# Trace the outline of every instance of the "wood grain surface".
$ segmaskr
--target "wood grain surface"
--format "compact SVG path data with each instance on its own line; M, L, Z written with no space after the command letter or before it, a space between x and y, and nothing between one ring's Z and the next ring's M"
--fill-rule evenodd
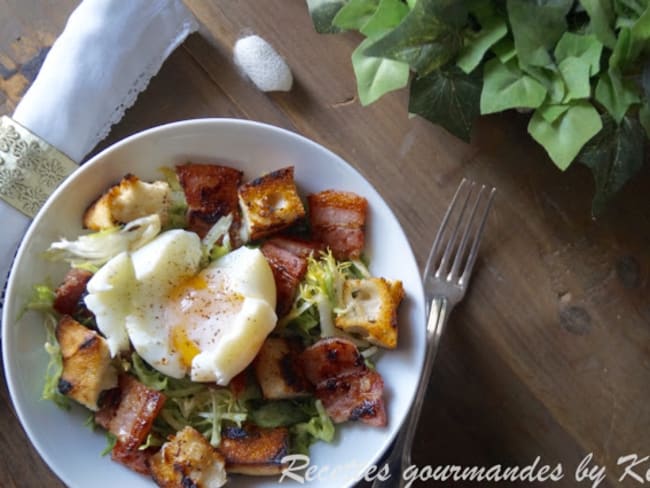
M593 184L587 168L576 165L561 174L526 134L524 116L513 114L482 118L475 128L471 145L460 141L438 127L406 114L407 93L395 93L366 108L359 105L349 56L359 40L353 35L323 36L314 32L303 0L191 0L187 2L203 26L169 57L158 75L97 150L140 130L179 119L213 116L238 117L266 122L293 130L328 147L356 167L386 199L403 226L422 267L441 217L462 176L497 186L498 194L469 294L452 316L430 381L413 457L418 465L529 466L538 456L541 464L563 464L564 478L552 486L592 486L592 482L577 483L573 472L584 457L593 452L593 462L607 467L607 478L600 487L639 486L640 482L625 474L618 458L629 454L650 455L650 209L650 164L621 194L598 221L589 216ZM10 114L35 76L44 56L78 2L70 0L0 0L0 114ZM4 487L62 487L28 442L12 409L3 376L0 401L0 485ZM263 94L244 78L232 63L232 47L239 35L255 32L271 42L292 68L296 84L290 93ZM634 469L643 477L650 466L648 460ZM471 486L479 483L446 483L450 486Z

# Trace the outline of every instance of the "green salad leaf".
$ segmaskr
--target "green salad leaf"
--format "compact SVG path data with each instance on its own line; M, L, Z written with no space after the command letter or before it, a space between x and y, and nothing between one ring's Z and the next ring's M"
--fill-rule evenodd
M307 421L293 425L290 429L290 433L292 438L291 446L294 453L308 454L310 445L317 440L321 440L327 442L332 442L335 432L335 427L325 410L320 400L314 400L308 410L310 417Z
M53 402L59 407L66 410L70 408L70 399L59 391L59 383L63 370L63 359L60 347L56 339L55 330L57 321L53 314L46 314L44 320L47 336L45 344L45 349L49 356L49 360L45 374L45 379L42 394L42 398Z

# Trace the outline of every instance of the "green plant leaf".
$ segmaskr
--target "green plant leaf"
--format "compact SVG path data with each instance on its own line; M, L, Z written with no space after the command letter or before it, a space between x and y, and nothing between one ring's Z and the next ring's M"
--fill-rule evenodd
M595 90L595 99L604 106L617 123L620 123L630 106L634 104L639 103L640 99L636 92L634 84L627 80L623 80L619 72L611 69L607 73L603 73L600 77Z
M526 64L536 66L548 66L553 62L549 52L567 29L566 16L573 4L573 0L507 0L507 11L520 64Z
M495 17L484 22L483 28L470 39L461 50L457 59L456 63L464 72L469 73L475 69L480 63L488 50L506 35L508 31L507 26L504 20Z
M315 30L320 33L335 33L340 31L340 29L332 24L334 18L342 7L346 5L347 0L306 0Z
M503 64L496 57L485 64L483 76L484 83L480 99L480 108L481 114L486 114L498 112L512 108L536 108L540 106L546 97L547 91L545 87L533 78L523 73L514 62Z
M640 42L644 42L650 39L650 5L647 5L643 12L635 22L632 28L632 35L634 40Z
M571 56L564 59L560 62L558 67L567 89L564 101L569 101L578 99L589 98L591 93L590 76L590 64L581 58Z
M480 114L479 106L481 87L481 75L476 71L470 74L465 73L457 67L451 67L447 69L436 70L425 77L415 78L411 84L409 107L409 112L417 114L436 124L440 125L456 136L467 141L469 140L473 121Z
M516 57L517 55L513 40L508 37L501 40L492 46L491 50L497 57L504 64Z
M613 5L615 13L620 17L631 18L629 17L635 18L642 14L644 9L647 4L646 0L613 0Z
M650 61L647 61L644 66L641 75L641 85L645 98L650 100Z
M463 3L456 0L418 0L414 7L397 27L368 47L366 55L375 57L386 58L407 63L421 77L425 76L454 58L462 47L463 40L459 28L466 22L467 12Z
M567 88L561 75L558 68L554 64L544 68L542 67L527 65L521 66L522 71L523 71L545 87L548 93L550 100L555 103L561 103L564 99L567 92Z
M585 144L601 130L602 124L599 113L589 102L581 100L575 103L551 124L537 110L532 116L528 126L528 131L537 142L542 145L558 168L565 170L572 162Z
M336 27L343 30L361 30L376 12L380 0L348 0L348 2L340 9L332 20L332 24Z
M376 39L384 35L398 25L409 12L409 7L400 0L380 0L379 4L371 18L360 28L361 33L369 38Z
M616 124L610 117L604 116L603 130L584 147L578 156L577 160L591 169L595 182L596 192L592 204L592 212L594 216L599 215L605 207L607 203L642 166L643 162L644 134L641 126L633 117L624 117L620 124Z
M620 68L628 64L635 56L633 52L633 46L631 30L628 28L622 28L619 32L614 49L609 59L609 69Z
M600 61L603 45L594 35L582 35L566 32L560 39L554 50L554 54L555 58L558 63L570 57L576 57L589 64L589 76L595 76L600 70Z
M570 105L566 104L547 104L545 103L537 109L538 112L547 122L551 124L554 122L570 108Z
M612 27L616 17L613 9L612 0L580 0L580 3L587 13L590 19L588 31L596 36L601 43L611 49L613 49L616 42L616 36Z
M650 104L647 100L639 109L639 121L642 126L645 130L647 138L650 138Z
M402 88L408 84L409 76L409 68L408 64L394 60L367 56L364 51L372 41L370 39L366 39L358 46L352 54L352 62L357 82L357 88L361 105L367 105L372 103L388 92Z

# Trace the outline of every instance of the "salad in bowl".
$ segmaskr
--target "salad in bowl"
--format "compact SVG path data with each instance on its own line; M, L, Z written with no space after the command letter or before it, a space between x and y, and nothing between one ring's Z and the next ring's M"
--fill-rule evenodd
M11 393L26 431L47 462L68 484L82 486L93 474L74 472L48 444L53 434L59 443L78 443L71 455L86 458L114 481L117 475L134 485L218 487L228 482L238 485L278 482L294 469L296 458L311 464L356 463L344 480L306 479L322 486L351 483L370 470L395 434L409 407L422 358L423 308L419 274L401 229L376 193L354 170L320 147L288 132L242 121L195 121L146 132L107 151L83 168L54 195L36 219L21 249L11 278L3 326L4 361ZM407 255L392 256L399 266L383 264L383 245L402 238ZM334 177L319 179L320 166L311 178L306 156L325 156ZM118 174L124 154L147 161ZM93 181L94 192L80 182L98 175L104 184ZM26 344L30 350L29 358L15 352ZM43 215L60 216L58 228ZM37 409L51 420L33 417ZM354 445L366 445L369 452L359 452Z

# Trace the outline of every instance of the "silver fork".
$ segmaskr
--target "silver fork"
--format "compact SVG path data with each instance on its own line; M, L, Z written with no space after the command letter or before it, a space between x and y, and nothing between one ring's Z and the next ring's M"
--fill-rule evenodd
M430 252L423 276L428 318L426 336L426 354L423 368L418 384L415 398L406 424L401 430L392 447L392 451L384 461L390 469L390 478L384 479L378 475L372 485L373 488L401 487L407 484L402 475L411 464L411 450L426 391L429 378L438 348L439 342L450 312L464 297L478 252L480 242L496 190L482 185L476 194L476 183L463 179L458 188L440 226Z

